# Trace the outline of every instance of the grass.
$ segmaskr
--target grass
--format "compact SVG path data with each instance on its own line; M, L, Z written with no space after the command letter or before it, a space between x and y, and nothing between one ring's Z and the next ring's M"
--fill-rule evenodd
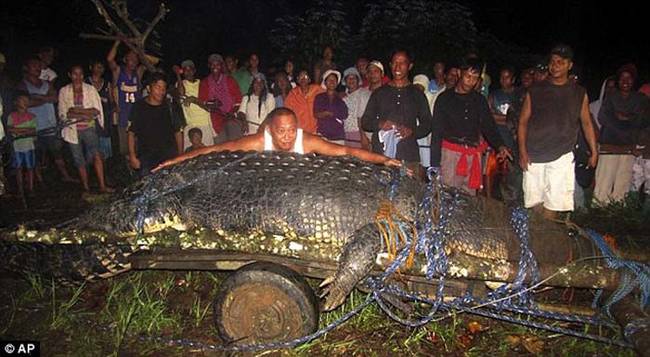
M166 338L185 338L206 343L220 344L213 325L211 303L223 275L195 271L191 274L168 272L133 272L105 282L74 287L44 284L37 279L11 282L16 286L0 293L0 298L10 304L0 311L0 321L8 321L0 327L0 339L12 336L41 340L53 350L69 355L148 355L185 356L190 350L158 343L140 336L162 336ZM377 356L395 355L406 356L435 355L500 356L529 353L523 345L509 342L513 337L542 342L544 355L576 355L633 356L632 351L585 340L561 336L464 314L452 314L446 319L417 328L406 328L387 318L376 305L371 305L346 323L320 338L288 351L283 351L281 355L298 356L342 355ZM320 328L341 317L366 299L366 294L355 291L343 306L332 312L321 315ZM469 323L477 323L484 328L477 332L470 332ZM99 297L102 303L93 305L92 300ZM29 310L29 306L42 306L37 311ZM21 300L25 295L32 298Z
M142 281L145 274L152 275L149 273L137 272L113 285L108 294L106 305L101 314L101 319L110 326L114 328L112 333L115 351L120 351L128 335L158 334L168 329L174 330L179 328L180 324L177 318L167 306L165 301L173 286L173 280L168 277L151 284Z
M56 293L57 289L56 284L52 279L51 286L51 311L52 321L50 325L50 328L55 330L71 326L74 322L74 319L81 313L78 311L72 311L73 307L79 302L81 294L84 291L85 283L73 290L72 295L64 301L57 303Z
M621 236L629 236L644 237L641 241L637 241L637 243L647 243L650 230L650 214L642 210L643 199L650 199L650 197L643 197L635 192L627 194L623 200L617 201L605 206L597 205L592 205L585 209L580 210L574 213L573 218L580 225L594 229L602 233L609 233Z
M197 295L194 300L190 309L193 320L193 327L200 327L211 308L211 303L202 304L201 297Z

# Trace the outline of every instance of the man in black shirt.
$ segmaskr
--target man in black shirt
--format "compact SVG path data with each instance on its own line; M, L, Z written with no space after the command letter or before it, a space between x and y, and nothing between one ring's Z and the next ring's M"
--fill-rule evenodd
M373 91L361 120L362 127L365 131L372 132L372 151L378 153L407 162L407 166L418 171L420 159L419 150L417 139L424 137L430 132L431 115L425 95L409 82L408 73L413 65L407 51L400 50L393 54L390 65L392 73L392 80L387 84Z
M166 160L170 159L183 152L183 140L181 124L173 119L171 107L166 98L167 83L163 74L156 73L151 76L150 83L148 87L149 95L134 104L129 114L128 141L129 161L132 168L139 171L141 177L147 175L151 169Z
M470 194L474 195L481 186L481 153L488 147L480 138L484 137L493 148L497 148L497 159L502 160L507 157L512 159L509 149L505 146L499 133L485 97L475 90L483 66L479 60L471 58L466 60L461 65L461 76L455 87L445 91L437 98L433 113L431 152L431 166L440 167L443 182L447 185L459 188Z

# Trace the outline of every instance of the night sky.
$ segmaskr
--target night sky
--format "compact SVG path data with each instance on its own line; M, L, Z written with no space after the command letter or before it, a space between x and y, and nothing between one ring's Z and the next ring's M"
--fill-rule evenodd
M638 8L638 3L615 2L616 6L598 2L568 1L564 3L542 2L536 3L537 7L531 7L529 2L503 0L491 4L485 1L460 1L473 11L473 20L480 31L490 32L501 40L529 49L532 53L545 54L554 43L564 42L573 46L576 53L576 65L587 87L593 92L605 76L615 72L616 68L627 61L636 63L644 80L649 81L650 50L648 45L650 36L645 25L649 13ZM166 65L170 65L185 58L194 58L198 65L211 52L225 53L257 50L262 56L262 62L269 64L271 55L267 35L273 24L273 19L284 14L300 14L311 5L309 1L276 0L272 2L244 0L228 1L171 0L166 2L171 10L165 22L159 25ZM85 62L92 58L104 58L111 43L94 40L82 40L77 36L81 32L91 32L99 18L92 3L87 0L54 1L42 0L25 1L2 1L0 8L0 49L8 58L10 71L18 75L20 61L40 46L48 44L57 47L61 53L54 67L61 74L70 63ZM157 0L131 1L131 14L146 19L151 18L157 9ZM352 29L359 25L366 1L346 5Z

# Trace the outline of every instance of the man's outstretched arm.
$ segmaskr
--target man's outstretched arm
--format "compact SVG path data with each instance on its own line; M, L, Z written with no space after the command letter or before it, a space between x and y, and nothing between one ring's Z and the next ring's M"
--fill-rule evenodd
M221 151L263 151L263 134L257 134L242 137L242 138L214 145L191 151L176 157L173 159L165 161L151 171L154 172L166 167L171 166L198 156Z
M304 137L305 153L311 152L323 155L334 156L343 156L347 155L352 156L367 162L389 166L397 167L401 167L401 162L398 160L390 158L380 154L357 148L331 143L315 135L305 133Z

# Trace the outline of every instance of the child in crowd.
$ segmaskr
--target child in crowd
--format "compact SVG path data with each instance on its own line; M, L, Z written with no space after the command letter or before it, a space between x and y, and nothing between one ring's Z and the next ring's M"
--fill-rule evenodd
M202 142L202 132L198 127L197 129L196 127L189 130L188 134L189 140L190 138L191 145L185 149L185 153L199 149L205 147L205 146Z
M36 127L35 115L27 111L29 104L29 95L24 92L18 92L15 98L14 105L15 111L8 116L8 132L14 137L13 144L13 162L12 166L16 171L16 178L18 191L21 197L24 195L24 188L23 177L27 182L27 192L30 196L33 191L33 176L35 164L35 146L34 146Z

